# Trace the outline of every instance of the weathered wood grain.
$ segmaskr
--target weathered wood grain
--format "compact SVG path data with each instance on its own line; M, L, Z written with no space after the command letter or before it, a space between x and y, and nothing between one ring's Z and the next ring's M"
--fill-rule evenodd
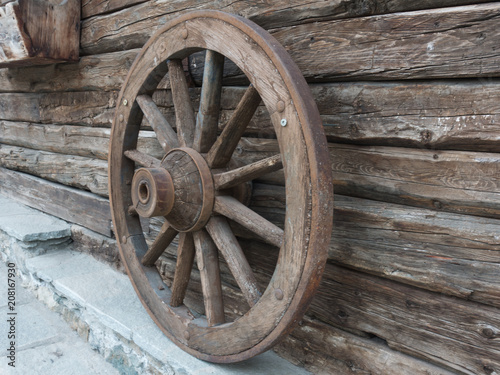
M0 93L0 119L14 121L21 121L37 123L87 125L88 126L110 126L113 118L118 92L114 91L109 92L101 91L78 91L76 92L23 93Z
M82 0L81 3L82 16L81 14L82 19L88 18L95 15L108 13L117 11L130 6L148 1L149 0Z
M443 211L469 214L500 219L499 192L499 172L498 153L476 153L464 151L438 151L407 148L330 144L331 157L335 189L340 194L433 209ZM93 156L106 159L107 129L96 129L75 127L59 128L36 127L25 124L20 127L14 127L17 136L6 131L2 141L20 146L38 148L49 151L55 151L72 155ZM236 150L235 160L243 166L273 155L279 151L275 140L250 138L243 138ZM9 168L28 168L23 170L42 176L42 172L38 171L35 162L35 155L42 152L21 148L2 146L2 161ZM139 139L139 150L160 160L164 154L153 133L144 131ZM92 175L92 171L86 168L86 163L72 165L67 160L67 155L53 155L50 159L62 169L82 168L82 176ZM264 182L284 185L284 174L279 171L259 178ZM80 186L92 187L96 193L107 195L105 186L86 183ZM103 170L99 168L96 174L101 176ZM88 163L93 163L92 159L88 159ZM77 172L67 171L71 175ZM101 168L108 164L104 163Z
M80 1L72 0L61 2L53 0L41 1L18 0L4 4L0 4L0 16L3 20L0 24L0 67L5 67L46 64L64 61L77 61L79 56L80 18Z
M456 81L377 83L365 82L361 83L317 84L310 85L321 114L327 138L332 142L395 146L407 146L428 148L499 152L498 136L500 119L500 87L497 79L473 81ZM84 91L80 92L24 93L0 93L0 119L52 124L68 124L110 127L117 98L117 91ZM219 131L227 124L244 92L245 87L223 87ZM260 104L246 129L246 135L267 136L274 133L267 110ZM165 117L174 127L176 122L170 90L159 90L152 96ZM198 107L199 89L190 89L191 101ZM146 120L143 128L149 128Z
M119 90L130 67L137 54L138 50L128 50L128 51L82 57L78 63L66 63L18 68L0 69L0 92L72 91L102 90L106 91Z
M112 236L112 223L108 200L93 194L84 191L48 181L44 179L29 175L24 173L13 171L0 167L0 192L29 206L71 222L76 223L108 237Z
M273 349L281 356L297 365L301 365L313 373L319 375L339 375L372 374L397 375L451 375L455 373L391 349L379 338L368 339L359 337L315 320L304 318L300 325L281 343Z
M102 160L95 159L78 156L73 156L29 149L20 147L8 146L0 144L0 166L11 169L29 173L50 181L58 182L67 185L90 191L101 196L108 196L107 181L107 163Z
M82 156L107 160L109 143L110 128L92 128L80 126L55 125L49 124L36 124L24 122L13 122L0 120L0 142L7 145L26 147L34 150L49 151L64 154ZM161 159L164 153L153 131L141 131L138 146L139 150Z
M345 266L433 291L476 301L485 304L500 307L500 247L497 240L500 220L448 213L344 196L337 194L335 200L334 225L329 252L329 260ZM278 225L282 225L284 221L285 197L283 187L255 183L250 207L264 217Z
M329 19L346 18L414 10L436 8L485 2L488 0L428 0L407 2L403 0L369 1L361 2L354 0L343 1L337 0L326 2L320 0L306 3L299 1L290 1L284 2L278 1L268 4L259 4L258 8L252 1L242 1L238 4L227 4L221 1L220 10L224 10L235 6L241 9L238 13L264 27L269 28L301 23L305 23ZM123 8L148 1L144 0L82 0L82 18L114 12ZM177 12L186 11L194 9L197 3L189 0L179 2ZM214 3L212 10L217 8ZM157 7L163 5L159 3Z
M370 333L387 341L390 347L413 354L430 361L466 374L491 374L500 371L500 344L497 339L500 333L500 314L499 309L454 298L393 282L389 280L349 270L329 264L326 269L321 286L310 310L313 315L328 323L341 327L345 327Z
M499 4L494 3L467 7L444 8L430 11L420 11L346 20L305 24L295 27L281 29L273 34L287 49L305 76L315 80L348 79L380 79L466 77L486 77L497 74L500 58L499 54L495 52L500 20ZM335 56L333 65L330 56Z
M388 342L390 348L405 352L462 374L491 374L498 370L500 345L496 340L500 331L500 314L498 309L488 306L424 290L385 279L361 273L329 263L326 268L320 288L313 301L309 314L323 322L345 330L363 333L368 337L377 337ZM271 275L277 255L271 248L255 242L240 241L246 257L259 280L264 281L263 274ZM161 259L172 264L167 268L172 272L175 266L175 260ZM226 281L223 271L223 285L233 285L230 281ZM240 300L235 300L237 306L245 303ZM189 288L197 287L193 282ZM167 256L175 252L167 251ZM316 342L321 342L324 336Z
M331 150L335 189L340 194L364 197L379 200L461 213L466 213L480 216L500 218L500 212L497 205L499 195L499 172L498 153L478 153L462 151L440 151L409 149L390 147L367 147L340 145L331 146Z
M487 217L500 218L498 199L499 172L498 153L477 153L465 151L439 151L394 147L360 146L330 144L331 159L335 189L338 194L360 197L445 211L470 214ZM242 140L241 147L235 157L244 164L271 155L278 150L276 141L247 138ZM279 171L259 179L268 183L284 185L284 175Z
M322 117L326 135L329 140L334 142L379 145L409 146L442 149L455 149L477 151L499 151L500 96L499 81L494 79L462 81L457 80L384 83L348 83L317 85L310 85Z
M306 23L295 26L273 29L272 33L287 49L306 78L315 81L323 81L343 79L399 79L403 78L486 77L499 73L499 54L495 52L500 20L498 3L457 7L340 20ZM148 2L124 11L118 15L98 17L82 26L82 51L86 54L101 53L143 46L155 28L150 28L153 21L157 28L174 15L173 10L153 8L155 2ZM165 7L174 7L169 1ZM202 8L212 3L200 4ZM333 65L331 56L336 56ZM143 22L149 25L145 28Z

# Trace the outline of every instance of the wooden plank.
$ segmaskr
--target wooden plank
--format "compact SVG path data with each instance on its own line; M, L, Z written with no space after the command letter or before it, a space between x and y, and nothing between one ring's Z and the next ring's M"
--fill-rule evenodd
M469 214L486 217L500 218L499 193L499 172L498 153L477 153L461 151L439 151L393 147L361 146L330 144L336 193L444 211ZM21 147L1 146L0 151L2 165L9 168L22 170L49 178L58 178L58 182L71 184L107 196L107 184L101 184L107 164L102 161L74 156L68 162L67 155L60 155L27 149ZM80 133L73 141L64 137L64 131L57 131L46 135L55 135L55 139L44 146L42 140L51 138L46 136L38 140L30 136L20 145L41 148L77 155L81 153L90 156L95 155L105 159L100 146L107 141L94 135L98 143L94 146L85 141L85 136L92 132ZM246 165L276 154L278 150L276 140L243 138L234 159L242 165ZM163 152L152 132L144 132L139 143L139 150L158 159L162 158ZM282 170L262 177L260 181L276 184L285 184ZM36 155L41 155L39 160L49 160L61 170L61 175L47 173L51 168L51 164L36 166ZM24 137L13 136L16 141L7 141L11 143L20 142ZM25 126L22 134L29 134L29 126ZM96 171L92 173L93 163L99 163ZM75 173L80 173L83 178L76 178ZM39 128L39 132L34 134L43 134L43 128ZM91 175L95 175L95 182L91 181ZM77 179L71 182L70 175ZM63 177L66 169L68 174ZM76 180L83 180L80 184Z
M495 51L499 30L498 3L437 9L331 21L303 23L297 26L272 29L272 34L283 44L306 77L311 80L329 81L341 79L381 79L465 77L478 76L487 77L499 73L499 55L488 51ZM87 54L113 51L117 49L141 47L149 37L154 29L174 16L164 8L172 7L171 3L155 8L156 2L152 1L124 11L128 13L98 17L82 26L82 49ZM234 13L240 13L235 9L224 9ZM129 25L124 25L122 20L128 20ZM202 8L213 3L200 4ZM245 6L239 2L233 6ZM119 15L120 23L115 20Z
M304 24L294 28L284 28L273 33L288 51L305 76L311 79L324 81L342 79L402 79L458 77L488 77L498 73L500 56L494 52L498 37L500 20L498 3L438 9L369 17L347 20ZM335 56L333 65L331 56Z
M395 0L387 1L382 4L375 2L369 3L360 3L355 0L326 2L318 0L305 3L301 0L285 1L276 1L257 5L251 1L241 1L218 5L212 1L206 1L178 0L166 2L159 0L152 0L115 13L91 18L83 22L81 44L83 53L92 54L121 49L140 48L154 32L158 28L179 14L188 10L217 9L231 13L238 14L253 21L267 29L272 29L286 26L311 23L330 19L347 18L420 9L426 9L483 2L486 0L432 0L428 1L422 0L410 2L402 0Z
M65 61L77 61L79 56L80 20L80 0L72 0L60 2L55 0L41 1L18 0L6 4L0 8L0 16L2 20L0 24L0 67L7 67L46 64Z
M95 15L108 13L117 11L132 5L142 3L149 0L82 0L81 9L82 7L82 19L88 18Z
M93 194L77 189L54 183L41 178L35 177L24 173L13 171L0 167L0 193L17 200L29 206L71 222L78 224L108 237L112 236L112 223L108 200Z
M238 13L264 27L269 28L329 19L349 18L377 14L381 14L422 9L427 9L487 2L489 0L429 0L408 2L403 0L393 0L382 3L360 3L354 0L341 1L337 0L326 3L320 0L310 2L306 4L302 1L275 1L270 4L261 4L257 7L250 1L241 1L242 5L236 5L240 9ZM82 0L82 19L97 15L114 12L123 8L148 1L149 0ZM196 4L191 0L186 1L178 1L176 5L177 12L192 10ZM162 7L162 3L156 2L156 7ZM217 8L216 4L212 4L213 9ZM229 7L235 7L232 3Z
M105 126L110 127L112 122L118 91L107 92L103 91L81 91L79 92L26 93L0 93L0 119L15 121L22 121L36 123L68 124L92 126Z
M374 374L395 375L451 375L455 373L418 359L391 349L382 340L362 338L315 320L305 318L293 332L273 349L281 356L297 365L303 366L309 371L318 375Z
M447 211L499 218L500 214L497 203L499 198L499 171L498 154L454 151L440 151L409 149L390 147L367 147L335 145L331 149L335 188L339 194L350 195Z
M321 115L327 137L332 142L395 146L409 146L426 148L483 151L500 151L498 139L500 117L500 89L498 81L491 79L472 81L432 81L385 83L366 82L310 85Z
M25 147L37 150L48 151L65 154L82 156L107 160L110 134L110 129L106 128L92 128L77 126L73 126L42 124L37 124L22 122L0 121L0 142L8 145ZM139 134L138 149L143 152L159 159L163 157L164 153L153 131L141 131Z
M500 371L500 343L496 339L500 332L500 311L495 308L430 292L339 267L328 263L316 298L312 302L311 313L327 323L370 333L387 341L390 347L409 353L465 374L491 374Z
M429 148L498 152L500 148L497 136L500 122L500 89L497 80L481 80L472 82L456 81L377 83L372 82L319 84L310 85L324 123L327 138L332 142L395 146L407 146ZM82 92L26 93L0 93L0 119L53 124L71 124L110 127L116 103L117 92L86 91ZM225 128L244 92L245 87L223 87L219 130ZM274 133L267 110L260 104L245 133L254 136L268 136ZM170 90L158 90L153 96L162 113L174 127L175 119ZM200 89L191 89L191 101L198 107ZM146 121L143 128L149 128Z
M394 147L360 146L329 144L334 178L335 191L340 194L439 210L496 218L500 217L498 208L499 174L498 153L477 153L465 151L439 151ZM278 150L276 140L248 139L242 139L240 152L235 155L235 159L245 164L271 155ZM284 185L284 174L280 171L263 177L259 180L269 183Z
M500 291L498 287L500 280L500 247L497 240L500 220L448 213L344 196L337 194L335 199L334 225L328 258L338 264L429 290L483 303L488 305L500 307ZM250 207L264 217L277 225L284 224L285 196L283 187L255 183ZM252 236L247 232L245 236Z
M127 51L82 57L78 63L65 63L42 66L36 66L20 68L0 69L0 92L9 92L70 91L80 91L101 90L106 91L119 90L139 50L129 50Z
M17 170L29 173L50 181L52 181L90 191L96 194L107 197L108 195L107 180L107 163L102 160L94 159L78 156L71 156L47 152L12 146L8 146L0 144L0 166L9 169Z

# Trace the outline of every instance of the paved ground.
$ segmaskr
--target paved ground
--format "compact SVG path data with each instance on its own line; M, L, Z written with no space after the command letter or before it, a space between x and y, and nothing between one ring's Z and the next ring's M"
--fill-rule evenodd
M0 262L0 374L11 375L76 375L107 374L111 375L120 373L111 364L107 362L86 343L64 322L59 314L50 310L42 303L36 299L32 293L21 286L16 284L15 307L15 315L7 315L11 312L8 305L8 277L7 266ZM11 358L9 353L10 341L8 337L10 330L9 318L15 318L15 339L16 343L15 358ZM8 366L15 359L15 367Z

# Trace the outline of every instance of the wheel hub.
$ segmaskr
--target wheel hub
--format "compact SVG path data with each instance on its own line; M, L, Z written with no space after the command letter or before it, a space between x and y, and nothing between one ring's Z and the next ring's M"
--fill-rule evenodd
M163 158L160 168L140 168L135 172L132 182L132 199L134 207L139 215L145 217L164 216L173 228L180 232L188 232L198 230L204 226L210 217L213 209L215 194L212 173L204 158L194 149L181 147L173 149Z

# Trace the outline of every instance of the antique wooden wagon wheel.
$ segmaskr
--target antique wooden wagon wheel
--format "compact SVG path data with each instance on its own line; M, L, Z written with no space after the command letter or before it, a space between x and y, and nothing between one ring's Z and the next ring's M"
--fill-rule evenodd
M123 261L136 291L150 315L167 336L183 349L201 359L216 362L237 362L265 351L293 328L305 311L319 282L325 264L331 229L333 196L329 157L320 117L305 80L285 50L266 31L244 18L215 11L199 11L186 14L172 21L153 36L143 48L132 66L121 91L112 129L109 162L109 179L113 222ZM240 202L237 187L253 179L283 167L286 183L286 210L284 231ZM236 168L232 165L231 157L261 99L269 112L280 150L279 154ZM259 291L254 274L230 226L229 221L234 221L279 248L278 262L267 288ZM218 122L224 57L232 60L245 74L251 83L232 116L218 136ZM250 307L244 315L233 321L226 321L219 271L219 252L226 262ZM194 114L181 62L187 55L206 49L206 60L198 116ZM194 258L200 271L206 317L195 316L183 302ZM151 97L160 81L168 72L176 115L176 129L164 118ZM178 234L179 242L175 275L171 288L167 288L154 265L165 249ZM138 132L144 115L154 130L165 154L162 161L137 150ZM164 216L166 220L154 242L148 248L138 217Z

